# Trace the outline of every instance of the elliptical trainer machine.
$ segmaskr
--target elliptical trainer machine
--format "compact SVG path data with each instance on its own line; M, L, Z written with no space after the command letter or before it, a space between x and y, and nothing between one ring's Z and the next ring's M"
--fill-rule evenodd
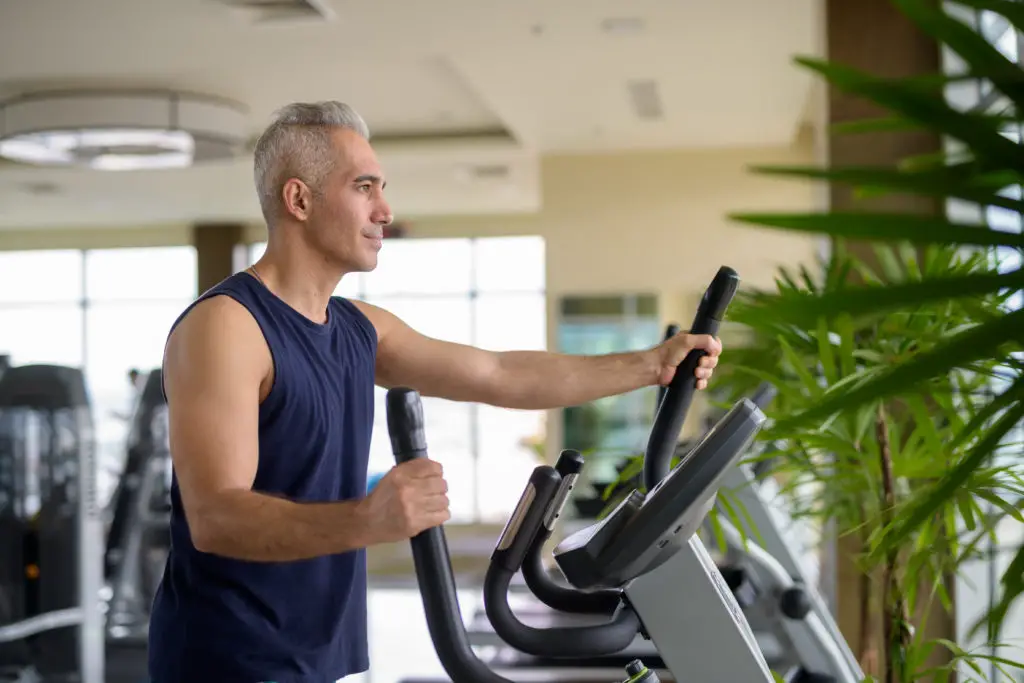
M653 641L674 680L743 683L754 681L774 682L774 678L737 603L696 532L712 505L721 479L745 451L765 421L764 414L749 400L741 399L670 472L670 462L694 389L693 374L702 352L692 352L680 366L662 402L646 453L645 481L649 482L647 494L634 490L602 520L564 539L553 553L568 586L558 586L564 604L580 611L612 615L603 623L576 627L535 629L518 621L507 603L508 585L540 534L551 531L583 462L578 453L568 450L559 462L576 468L537 466L496 546L485 583L486 611L497 633L512 646L529 653L558 658L583 658L622 651L639 635ZM479 660L470 647L460 611L443 527L431 528L412 538L411 545L428 627L440 661L455 683L509 683ZM393 388L387 394L387 417L392 448L398 463L428 455L420 395L408 388ZM723 267L704 296L693 331L714 334L739 281L734 271ZM630 680L657 678L638 660L625 667ZM700 622L696 628L686 628L686 615Z

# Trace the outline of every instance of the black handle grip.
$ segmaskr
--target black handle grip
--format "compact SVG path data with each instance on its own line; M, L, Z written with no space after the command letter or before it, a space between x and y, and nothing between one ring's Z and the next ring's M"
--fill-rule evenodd
M648 441L644 464L644 485L649 492L670 472L672 457L696 388L695 372L702 357L707 354L702 350L696 349L689 353L678 367L661 403ZM732 268L722 266L703 295L689 333L716 335L727 308L738 288L739 276Z
M399 464L425 455L427 448L425 433L425 422L421 399L416 391L402 386L388 391L386 395L386 413L388 429L393 452Z
M526 584L534 596L547 606L559 611L581 614L591 614L612 615L621 602L622 591L616 589L601 589L590 591L584 591L556 582L545 569L542 556L544 545L551 537L551 530L543 527L535 537L522 564L522 574Z
M560 486L544 517L544 523L534 536L521 566L522 575L530 591L543 603L556 610L575 613L612 615L621 602L621 591L614 589L605 589L587 592L568 586L564 586L555 581L545 569L542 556L544 545L550 538L556 521L584 464L583 456L576 450L566 449L561 452L555 466L561 480Z
M640 630L639 619L631 608L621 608L608 622L575 627L535 628L522 623L514 614L508 602L508 591L513 573L491 562L485 577L484 588L485 611L495 631L506 643L523 652L537 656L556 658L572 658L610 655L623 650L632 643Z
M411 539L412 553L429 632L440 662L451 679L460 683L514 683L490 670L476 655L471 648L461 613L445 535L442 527L438 526L426 530ZM388 392L386 402L388 427L396 462L400 463L416 457L426 456L426 442L423 428L422 407L419 396L414 390L396 387Z
M491 560L492 565L497 565L511 573L518 571L522 565L532 542L543 525L546 511L558 492L560 477L554 468L543 465L535 468L529 480L492 553Z
M669 340L680 332L679 324L671 323L667 325L663 341ZM662 385L658 387L657 406L660 406L668 389L667 386Z

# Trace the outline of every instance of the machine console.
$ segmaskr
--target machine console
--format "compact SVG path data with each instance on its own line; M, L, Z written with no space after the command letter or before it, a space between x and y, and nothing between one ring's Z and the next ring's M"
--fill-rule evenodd
M555 549L555 560L568 582L582 590L617 587L661 565L684 545L696 531L714 503L721 479L744 453L765 422L765 415L751 400L741 399L701 440L660 483L646 495L634 491L605 519L566 538Z

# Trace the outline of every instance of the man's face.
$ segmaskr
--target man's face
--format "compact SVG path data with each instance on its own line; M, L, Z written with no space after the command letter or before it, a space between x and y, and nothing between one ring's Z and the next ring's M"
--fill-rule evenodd
M347 272L370 271L376 267L378 253L382 246L382 230L392 219L391 210L383 194L385 183L377 158L369 142L354 132L346 129L339 129L332 134L332 145L337 161L335 166L313 198L307 224L310 239L333 264L340 266Z

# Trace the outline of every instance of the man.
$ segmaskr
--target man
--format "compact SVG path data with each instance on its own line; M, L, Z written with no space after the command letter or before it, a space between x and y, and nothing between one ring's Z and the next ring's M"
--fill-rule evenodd
M707 336L680 335L650 350L594 357L538 352L490 352L425 337L382 308L330 296L345 274L374 270L382 244L382 228L393 219L384 194L385 181L361 117L345 104L329 102L286 106L261 137L255 149L255 185L269 232L266 253L253 267L224 280L182 313L169 335L163 365L173 463L171 550L153 609L150 630L150 673L153 683L234 682L326 683L367 669L365 548L378 544L402 541L449 519L447 489L439 463L423 459L395 467L366 495L367 462L374 410L374 386L410 386L425 395L519 409L541 409L574 405L668 381L691 348L708 352L695 374L698 389L704 389L720 354L720 342Z

